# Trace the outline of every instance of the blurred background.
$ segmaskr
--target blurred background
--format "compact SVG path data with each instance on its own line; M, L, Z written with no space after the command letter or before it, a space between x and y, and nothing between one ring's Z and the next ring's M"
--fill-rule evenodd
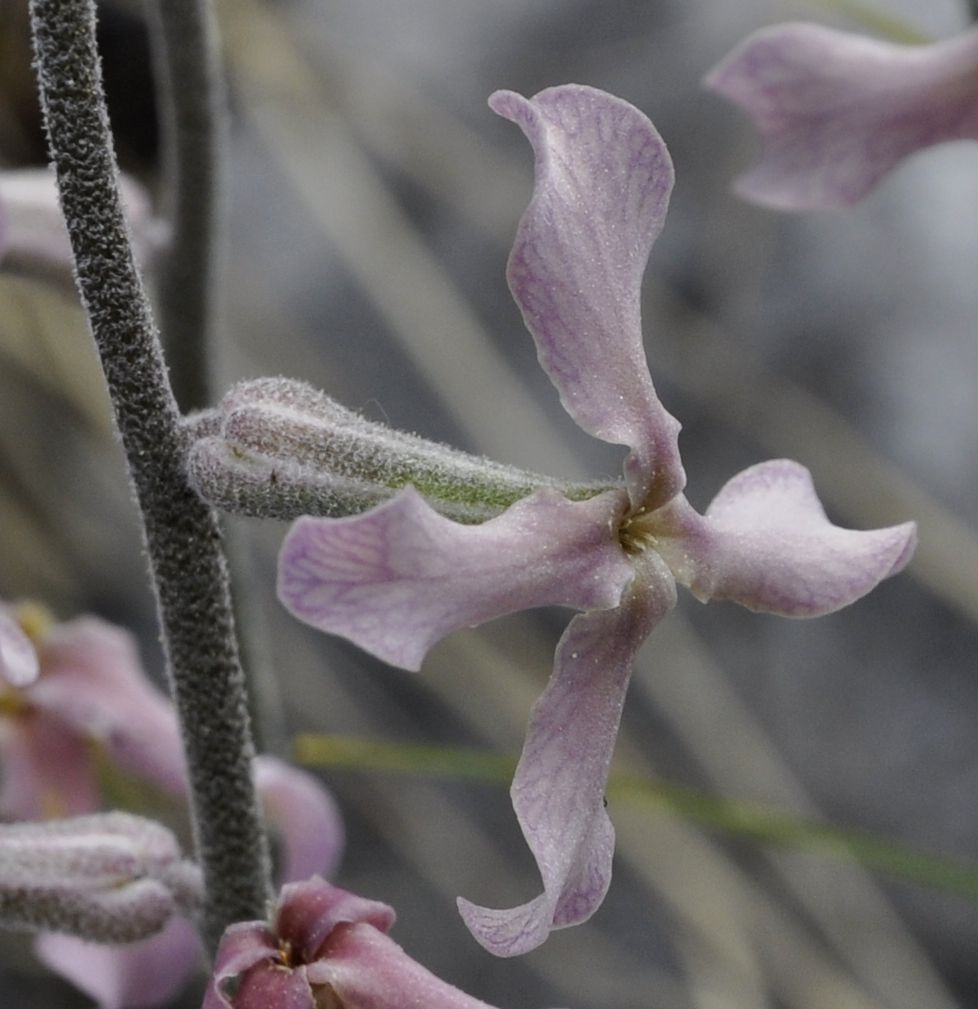
M507 462L566 477L616 475L623 453L584 435L562 411L505 286L505 256L532 185L532 156L520 132L488 111L485 98L500 86L526 93L573 80L615 92L648 113L669 145L678 174L671 212L645 278L645 346L661 399L681 423L690 499L701 510L730 475L761 459L786 455L807 465L834 521L859 528L917 519L921 545L911 569L841 614L806 623L755 615L725 603L702 607L687 594L642 651L626 709L615 768L881 835L907 846L978 864L978 635L978 402L978 144L951 144L911 158L866 201L843 213L786 217L738 202L728 185L758 149L747 121L700 87L701 76L750 30L790 18L860 28L848 4L746 0L228 0L220 5L231 109L218 383L274 373L305 379L371 418ZM337 882L397 907L396 940L434 972L493 1005L690 1009L933 1009L978 1006L978 909L973 899L870 872L851 859L774 848L701 828L649 804L611 802L619 840L612 891L590 924L556 933L542 949L514 961L495 961L471 939L454 910L455 895L502 906L535 895L540 884L501 785L332 768L321 772L345 812L350 842ZM62 618L93 611L138 633L147 667L162 680L153 609L121 458L84 322L71 296L11 275L0 281L0 598L42 600ZM529 707L545 683L566 611L515 616L442 642L417 676L392 669L293 621L274 600L274 560L285 526L237 519L235 580L266 702L258 723L264 748L286 755L298 731L518 752ZM159 183L154 97L139 3L102 3L102 42L121 162L153 190ZM0 0L0 165L44 164L22 0ZM5 939L0 947L0 999L7 1006L87 1006L87 1000L31 965L26 941ZM881 0L874 7L937 39L963 29L969 17L962 0Z

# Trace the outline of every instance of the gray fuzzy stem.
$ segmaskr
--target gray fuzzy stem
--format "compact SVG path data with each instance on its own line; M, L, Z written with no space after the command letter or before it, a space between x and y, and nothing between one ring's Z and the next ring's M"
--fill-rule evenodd
M158 268L159 309L172 386L182 410L200 409L209 403L210 365L206 355L214 319L215 276L218 267L217 230L219 215L223 110L225 99L213 13L207 0L151 0L149 14L154 36L161 126L163 130L167 186L165 214L171 226L169 242Z
M204 917L205 938L213 949L228 923L264 917L270 889L268 847L251 776L253 748L230 608L227 576L215 514L190 488L185 473L186 444L148 303L132 255L118 191L115 161L95 43L94 0L31 0L31 19L42 106L63 209L75 259L78 285L102 362L145 531L146 545L158 602L163 642L187 755L196 843L206 890Z

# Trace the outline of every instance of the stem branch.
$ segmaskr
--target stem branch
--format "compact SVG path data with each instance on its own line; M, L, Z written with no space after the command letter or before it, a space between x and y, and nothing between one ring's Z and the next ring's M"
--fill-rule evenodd
M159 270L159 308L172 385L183 411L209 406L212 370L208 355L214 323L215 276L218 268L221 156L224 138L222 126L225 98L213 15L207 0L153 0L149 12L155 43L160 115L167 181L166 214L172 230Z

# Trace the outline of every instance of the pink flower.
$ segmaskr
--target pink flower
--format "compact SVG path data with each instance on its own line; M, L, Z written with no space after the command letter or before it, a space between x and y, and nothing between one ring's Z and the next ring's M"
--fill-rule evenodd
M458 900L466 925L488 950L504 956L526 952L544 941L550 930L582 922L600 905L609 884L615 834L602 801L633 656L675 602L677 581L701 599L731 599L751 609L798 617L823 615L850 604L907 563L916 539L912 523L865 533L840 529L827 520L804 467L782 459L754 466L730 480L701 517L682 495L685 479L678 448L679 423L661 406L648 371L640 326L640 287L648 256L664 221L674 173L666 148L651 123L626 102L585 86L546 89L532 99L500 91L489 100L494 111L520 125L536 152L536 185L509 259L509 285L536 342L538 355L573 419L596 438L629 446L622 485L584 501L570 501L553 488L541 489L481 525L460 525L436 513L412 487L362 515L335 519L299 518L281 548L279 596L294 615L323 630L342 635L385 661L416 670L433 643L452 631L528 607L556 604L578 610L557 647L553 677L534 707L511 793L516 814L543 878L543 893L520 907L498 911Z
M133 638L125 631L90 616L59 624L35 606L0 607L0 819L35 820L93 812L100 807L96 752L100 748L111 763L181 799L186 795L185 767L177 720L171 703L145 676ZM200 962L199 939L188 919L176 917L159 934L127 945L98 945L73 936L57 934L40 935L36 948L43 962L93 997L102 1009L141 1009L165 1004L181 989ZM255 758L255 781L271 824L282 838L282 880L287 881L335 871L343 843L343 824L334 800L314 777L273 757Z
M343 891L318 878L284 887L272 926L260 921L237 924L227 930L218 951L213 975L201 1009L404 1009L410 1005L432 1009L492 1009L437 978L407 955L387 934L396 917L390 906Z
M891 168L916 150L951 140L978 139L978 27L950 40L928 45L898 45L802 22L765 28L740 43L705 79L706 86L745 110L761 133L765 146L760 162L735 182L736 192L752 201L785 210L836 208L852 204L867 194Z
M86 617L58 624L36 607L6 608L0 605L0 621L8 628L7 641L18 640L19 658L0 667L0 817L17 820L33 820L91 812L99 808L96 750L100 748L112 763L176 796L184 793L184 765L178 729L170 704L146 677L133 638L122 630L96 618Z

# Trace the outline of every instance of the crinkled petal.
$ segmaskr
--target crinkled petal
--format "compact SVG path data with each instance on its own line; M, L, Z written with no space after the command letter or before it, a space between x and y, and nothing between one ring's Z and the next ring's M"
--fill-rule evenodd
M41 662L45 673L29 690L30 703L51 717L56 717L81 735L101 742L117 764L141 777L149 779L174 795L184 793L185 765L176 717L168 700L145 676L133 638L122 630L95 618L88 617L55 626L41 644Z
M350 1009L403 1009L416 1006L428 1009L492 1009L487 1004L468 995L438 978L406 954L402 948L384 933L364 922L337 925L323 949L321 958L307 968L307 978L313 986L328 985L338 998L336 1003ZM326 1005L334 1004L327 998Z
M231 1009L232 1003L227 994L227 989L233 989L235 980L260 963L276 959L279 951L276 939L264 922L257 921L234 924L227 928L220 942L216 955L212 972L201 1009Z
M254 764L256 785L266 814L282 839L285 857L280 872L282 883L306 879L316 873L331 877L337 866L344 844L343 822L334 798L316 777L274 757L258 756Z
M711 504L698 531L680 544L689 566L685 571L674 565L677 576L701 599L730 599L753 610L795 617L821 616L847 606L873 589L881 580L901 570L909 561L916 543L916 528L914 522L871 531L848 530L833 525L824 514L807 468L787 460L773 460L749 468L728 481Z
M383 660L406 669L418 669L427 651L442 637L455 630L529 607L555 605L586 610L615 607L632 571L614 533L624 503L624 493L608 492L582 502L570 502L554 490L541 490L511 506L505 513L478 526L462 526L437 514L410 486L389 501L360 516L335 519L301 518L285 539L279 561L278 597L295 616L322 630L343 636Z
M943 141L965 138L978 139L978 28L951 40L925 46L899 45L809 24L795 23L765 28L743 41L705 78L706 85L745 110L763 135L764 149L760 162L736 182L737 193L753 201L786 210L841 207L853 203L870 191L885 173L911 152Z
M484 948L501 957L526 953L544 942L552 929L576 924L587 919L600 906L610 881L615 832L604 808L604 791L626 691L635 654L659 620L675 603L675 582L661 558L652 552L637 558L635 579L616 610L580 614L571 622L558 647L552 679L532 711L526 740L511 792L516 813L543 880L544 892L526 905L504 910L485 908L460 898L457 904L468 927Z
M365 923L382 932L388 932L395 920L395 913L390 906L378 901L363 897L335 886L321 878L315 877L306 881L287 885L283 888L275 922L275 931L279 938L289 943L303 961L310 963L320 956L322 947L337 925L344 923Z
M92 943L67 935L46 933L38 937L35 946L36 955L47 967L69 981L96 1001L100 1009L152 1009L168 1005L186 984L201 962L202 951L195 930L185 918L174 917L160 933L148 939L123 945L107 945Z
M15 688L23 688L36 680L39 672L39 663L34 645L15 619L6 610L0 609L0 686L4 683Z
M223 1004L238 1009L317 1009L317 1002L308 980L305 966L294 969L284 968L279 964L268 961L255 966L242 977L236 992L230 1002L225 999ZM334 1004L328 1001L323 1004L328 1009ZM202 1009L210 1009L210 1003L205 1003Z
M580 426L597 438L632 449L625 468L632 502L657 507L682 490L685 480L678 451L679 423L664 409L655 392L646 361L641 331L640 286L651 248L662 227L673 182L672 163L663 141L647 118L627 102L590 87L571 85L547 89L529 100L504 90L490 97L491 109L521 127L537 157L534 193L519 226L508 267L509 285L537 346L539 360L559 391L563 405Z

